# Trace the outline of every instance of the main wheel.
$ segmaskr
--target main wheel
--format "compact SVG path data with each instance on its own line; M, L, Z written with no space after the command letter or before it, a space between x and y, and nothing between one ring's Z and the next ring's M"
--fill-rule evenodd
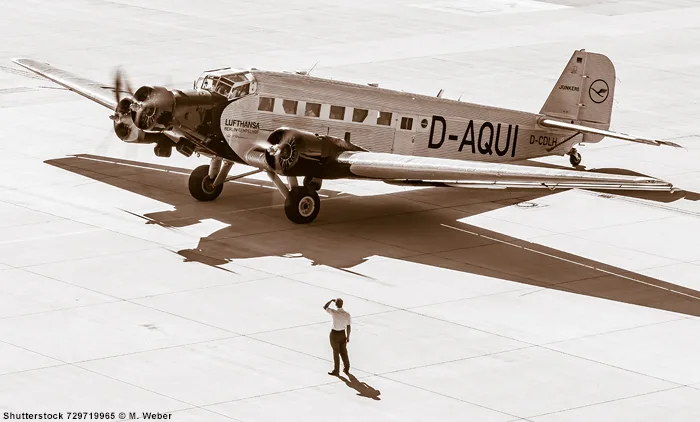
M320 190L322 186L322 179L309 176L305 176L303 182L304 186L310 187L312 189L316 191Z
M582 159L581 155L577 152L572 152L574 153L570 154L570 161L571 165L575 167L579 165L581 163Z
M285 201L285 213L289 220L298 224L306 224L312 222L316 217L320 210L320 200L316 191L307 187L293 187Z
M209 165L202 165L193 170L189 178L188 184L191 195L196 199L200 201L211 201L217 198L221 193L223 189L223 183L215 187L213 185L214 180L209 177Z

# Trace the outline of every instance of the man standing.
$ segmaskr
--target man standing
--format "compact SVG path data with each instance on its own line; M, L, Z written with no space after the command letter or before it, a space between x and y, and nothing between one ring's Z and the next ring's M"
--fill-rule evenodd
M328 373L330 375L339 376L339 356L343 361L345 374L349 374L350 367L347 350L347 344L349 340L351 329L351 315L343 309L343 300L340 298L329 300L323 307L332 317L332 329L330 333L330 342L333 350L334 366L333 371ZM337 309L329 308L329 305L334 301Z

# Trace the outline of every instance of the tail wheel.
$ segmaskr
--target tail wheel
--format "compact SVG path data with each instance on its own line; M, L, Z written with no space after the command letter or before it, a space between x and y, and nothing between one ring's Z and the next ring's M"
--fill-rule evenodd
M579 165L581 163L582 159L581 155L577 152L574 152L570 154L570 161L571 165L575 167Z
M200 201L211 201L217 198L221 193L223 189L223 183L215 187L213 185L214 180L209 177L209 165L202 165L193 170L189 178L188 184L191 195L196 199Z
M317 216L320 210L320 200L318 195L315 190L308 187L293 187L290 191L285 201L285 213L289 220L298 224L307 224L313 221Z

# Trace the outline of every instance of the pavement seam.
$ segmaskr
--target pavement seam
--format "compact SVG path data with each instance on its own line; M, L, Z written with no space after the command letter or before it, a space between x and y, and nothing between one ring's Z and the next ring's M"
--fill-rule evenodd
M680 389L688 387L684 385L680 385L664 389L628 396L618 398L584 405L541 414L530 416L527 418L538 418L544 416L568 412L574 410L576 410L605 404L637 398L664 392Z

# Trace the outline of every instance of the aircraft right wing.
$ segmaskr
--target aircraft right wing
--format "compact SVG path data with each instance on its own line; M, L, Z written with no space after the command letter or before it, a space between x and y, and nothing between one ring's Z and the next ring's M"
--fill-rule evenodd
M351 174L358 178L381 180L394 184L437 184L470 187L503 188L509 187L522 188L535 188L564 189L577 188L621 190L674 191L672 183L650 177L609 174L575 170L560 169L509 164L422 157L360 151L342 152L336 159L337 164L347 168Z

